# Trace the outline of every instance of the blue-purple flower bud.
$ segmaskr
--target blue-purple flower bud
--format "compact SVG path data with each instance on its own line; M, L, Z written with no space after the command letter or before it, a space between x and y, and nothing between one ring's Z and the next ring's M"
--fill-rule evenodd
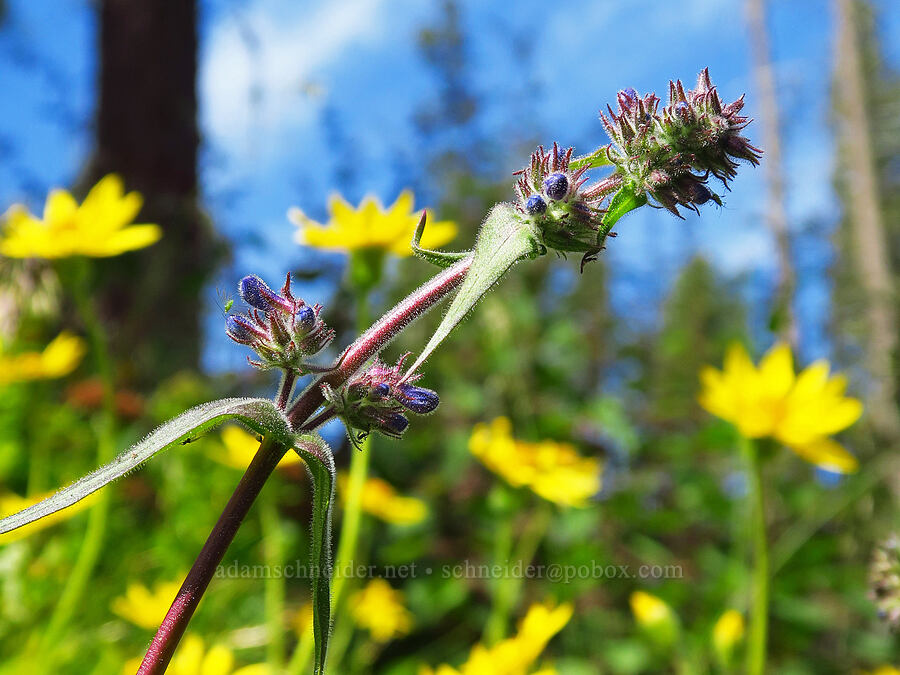
M437 393L429 389L415 386L410 384L405 383L398 385L395 398L401 405L418 414L427 414L432 412L439 406L439 397Z
M259 277L255 275L249 275L242 278L239 283L239 295L248 305L265 312L292 312L292 306L288 300L275 292Z
M376 395L382 398L387 397L390 393L390 385L384 382L374 384L373 390Z
M402 414L397 412L392 412L382 417L382 431L392 436L399 436L405 431L409 424L409 420Z
M260 333L258 330L248 318L240 315L230 315L226 317L226 333L233 341L243 344L251 344L261 337Z
M314 310L308 305L303 305L297 312L295 323L296 327L302 332L306 333L313 329L317 321L317 317Z
M626 87L628 88L623 89L621 93L625 95L629 99L633 101L637 100L638 95L635 89L631 87Z
M543 181L543 188L545 193L550 199L559 200L565 197L569 188L569 181L565 174L561 173L553 173Z
M689 184L689 192L692 202L696 204L704 204L712 198L712 193L706 186L698 182L693 182Z
M547 207L546 203L540 195L531 195L526 202L526 211L531 215L536 215L544 213Z

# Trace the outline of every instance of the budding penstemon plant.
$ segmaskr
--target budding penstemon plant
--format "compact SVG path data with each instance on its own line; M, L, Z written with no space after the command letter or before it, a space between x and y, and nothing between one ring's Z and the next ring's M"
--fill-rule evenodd
M310 362L335 336L323 322L320 308L292 295L290 275L277 293L255 274L241 279L239 293L249 310L226 317L226 333L233 340L254 350L253 367L280 370L283 377L273 400L254 398L223 399L198 406L167 422L107 464L37 504L0 521L0 533L11 531L73 504L145 462L161 450L190 442L225 420L237 420L262 436L260 447L214 527L153 640L138 671L139 675L163 674L220 561L259 492L284 454L292 450L304 458L313 486L311 562L316 675L324 674L331 621L331 519L335 478L333 453L315 429L336 416L343 421L354 446L372 432L399 439L406 432L411 414L430 414L439 405L438 393L418 385L421 365L478 302L517 262L538 258L550 251L582 254L581 267L598 257L622 216L647 204L679 215L678 206L694 210L711 201L721 205L723 199L708 186L712 176L726 189L741 160L757 165L761 152L740 134L750 120L739 115L744 98L723 105L705 69L693 90L685 90L680 81L670 83L668 104L660 109L660 98L628 88L617 93L617 109L600 115L612 143L580 156L554 143L549 150L539 146L526 167L516 173L516 202L495 204L483 222L473 250L460 252L433 251L419 246L427 221L424 213L411 243L414 254L444 269L385 314L341 353L334 363L324 368ZM391 367L379 360L381 351L413 321L452 294L454 299L427 344L407 369L404 355ZM298 396L292 392L297 378L308 375L316 377ZM605 167L610 171L598 180L590 174Z

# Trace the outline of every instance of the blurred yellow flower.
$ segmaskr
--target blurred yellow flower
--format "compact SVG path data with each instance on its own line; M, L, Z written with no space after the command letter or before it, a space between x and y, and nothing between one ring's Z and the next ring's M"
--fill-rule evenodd
M142 196L136 192L125 193L122 178L111 173L99 181L90 191L80 207L69 191L58 189L52 190L47 197L42 220L35 217L23 205L13 205L4 215L5 227L0 242L0 254L14 258L62 258L74 256L107 257L150 246L161 238L162 230L155 224L130 225L142 207Z
M637 623L654 642L661 646L668 647L674 643L680 631L679 622L677 617L669 605L659 598L643 591L635 591L630 595L629 602L633 614Z
M69 332L62 332L48 344L42 352L29 352L11 355L0 355L0 385L40 379L50 379L62 377L72 372L81 361L86 351L85 341Z
M713 627L712 636L713 645L717 653L723 660L727 661L729 656L734 648L743 638L745 632L744 619L739 611L731 609L723 613Z
M99 498L99 493L94 493L69 507L51 514L15 530L0 535L0 546L25 538L37 532L47 528L59 522L67 520L92 505ZM11 493L0 494L0 519L18 512L51 496L53 491L28 497L24 497Z
M829 436L850 426L861 417L863 407L859 400L844 396L847 380L842 374L829 378L830 365L825 359L816 362L795 376L790 346L778 343L764 356L757 369L741 344L733 344L726 353L723 371L708 366L701 371L702 390L698 401L709 412L735 425L745 438L771 437L788 447L802 458L826 470L843 473L854 472L858 466L857 460Z
M541 497L562 506L587 507L589 498L599 492L601 485L601 463L595 458L580 457L572 445L548 440L532 443L513 439L511 422L506 417L498 417L489 424L480 423L475 426L469 440L469 449L482 463L515 487L528 487Z
M256 436L235 425L228 425L222 430L220 435L225 452L223 453L217 448L210 452L210 456L216 461L227 466L241 470L246 470L260 446L260 442ZM284 454L277 467L283 467L291 465L300 465L304 462L297 453L292 450Z
M629 601L634 617L639 624L645 627L652 627L663 622L671 619L674 615L669 605L659 598L643 591L635 591L630 596Z
M421 499L399 495L391 485L380 478L369 477L364 484L361 495L361 506L363 511L386 522L399 525L413 525L421 522L427 517L427 506ZM348 477L343 473L338 475L338 492L344 501L348 492Z
M412 255L411 241L422 213L413 210L414 197L411 191L405 189L390 208L385 209L377 198L372 195L367 195L355 209L337 193L330 197L328 208L330 217L328 223L324 225L310 219L298 207L290 208L288 218L300 228L295 237L298 243L320 249L350 252L366 249L382 250L403 257ZM429 222L422 237L421 246L428 248L436 248L452 240L457 234L457 225L451 221Z
M195 635L190 634L185 636L166 670L167 675L268 675L271 671L266 664L258 664L234 669L234 656L231 650L224 645L218 644L206 649L203 639ZM122 675L133 675L138 669L141 663L141 657L127 661L122 670Z
M374 641L383 643L400 636L408 634L412 628L412 614L405 608L403 592L393 589L384 579L373 579L362 589L353 594L348 601L354 621L361 627L369 631Z
M872 671L867 671L869 675L900 675L900 669L890 665L883 665L878 667Z
M434 670L424 665L420 670L418 675L526 675L552 638L568 623L573 613L573 605L566 603L556 606L550 602L543 604L533 604L520 624L517 635L501 641L492 647L486 647L480 644L473 646L467 662L457 669L445 664ZM551 668L544 668L538 671L532 671L532 675L555 675L556 671Z
M169 609L181 585L179 581L156 582L152 591L142 584L136 583L129 584L125 594L114 599L110 606L113 612L128 621L142 628L155 630L161 623Z

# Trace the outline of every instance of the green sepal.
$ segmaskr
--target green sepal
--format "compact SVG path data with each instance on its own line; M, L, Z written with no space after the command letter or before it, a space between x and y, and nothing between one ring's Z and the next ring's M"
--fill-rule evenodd
M473 251L453 252L436 251L422 248L419 246L425 227L427 215L424 211L412 238L411 247L416 256L442 268L447 268L459 261L471 255Z
M471 268L438 327L417 359L408 372L414 372L461 321L478 301L515 263L526 258L533 259L547 252L535 225L521 216L512 204L501 203L494 206L483 223L475 246Z
M72 505L116 479L131 471L161 451L175 445L190 443L225 421L236 420L260 434L273 437L277 441L289 446L293 441L293 433L286 417L269 399L229 398L205 403L190 409L162 425L108 463L60 490L48 498L17 513L0 520L0 534L16 529Z
M331 628L331 526L335 479L335 468L332 452L323 439L316 434L306 433L297 436L293 443L294 449L304 460L313 484L311 560L311 573L313 620L313 630L315 646L314 675L324 675L328 644Z

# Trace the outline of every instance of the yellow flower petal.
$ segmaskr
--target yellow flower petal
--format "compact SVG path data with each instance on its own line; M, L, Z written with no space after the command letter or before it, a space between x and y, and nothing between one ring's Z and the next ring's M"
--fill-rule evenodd
M334 193L329 199L328 208L330 217L328 223L323 225L308 218L301 210L295 207L288 210L288 218L300 228L295 237L299 243L316 248L352 252L365 249L371 249L389 252L402 257L412 255L411 241L421 214L413 211L414 201L413 192L404 189L390 207L385 208L377 197L370 194L365 196L355 209L339 195ZM447 242L456 234L456 224L443 220L426 228L422 243L425 247L435 247Z
M126 252L147 247L157 242L162 236L162 230L159 226L152 224L143 224L130 226L112 233L108 238L96 242L89 248L85 246L85 252L93 257L107 257L116 256Z
M148 246L160 239L161 231L156 225L145 224L128 227L142 206L142 196L136 192L125 194L122 179L111 173L99 181L89 192L83 203L79 206L70 193L64 190L54 190L49 193L45 206L43 221L37 220L21 207L15 207L7 212L5 228L0 243L0 253L9 257L26 258L32 257L53 259L81 255L93 257L106 257Z
M78 208L78 204L72 195L67 191L59 189L54 189L49 193L45 204L44 213L44 221L54 227L67 226L74 227L75 223L75 218Z
M772 348L763 358L760 363L759 374L765 388L767 396L774 398L781 398L787 395L794 383L794 374L793 359L790 346L784 343L779 343Z
M822 438L808 444L799 446L790 446L791 450L807 461L826 470L844 474L857 472L858 466L858 460L838 443L828 438Z

